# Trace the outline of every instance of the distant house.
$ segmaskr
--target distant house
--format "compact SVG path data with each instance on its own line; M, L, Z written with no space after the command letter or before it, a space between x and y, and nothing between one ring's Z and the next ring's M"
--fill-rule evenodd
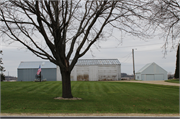
M139 70L136 74L136 80L150 81L159 80L167 80L167 71L162 68L155 63L150 63L146 65Z
M129 75L125 73L121 73L121 80L130 80L134 79L134 75Z
M72 71L71 74L71 81L95 81L120 80L121 78L121 65L118 59L79 59ZM41 68L41 73L43 77L42 79L46 79L48 81L62 81L62 80L59 67L52 63L48 61L42 62L44 61L36 61L32 62L21 62L18 68L18 81L34 81L39 65L43 64Z

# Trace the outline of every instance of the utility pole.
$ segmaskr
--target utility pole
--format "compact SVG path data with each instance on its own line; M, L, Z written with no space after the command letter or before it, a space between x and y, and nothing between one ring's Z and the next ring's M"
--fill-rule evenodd
M8 81L10 81L9 72L8 70Z
M134 49L132 49L132 53L133 65L133 69L134 79L135 81L135 69L134 56Z

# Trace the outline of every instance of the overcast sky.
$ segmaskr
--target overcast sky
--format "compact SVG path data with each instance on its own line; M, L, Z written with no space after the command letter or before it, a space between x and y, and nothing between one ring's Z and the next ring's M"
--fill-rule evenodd
M169 46L167 50L167 55L164 56L164 50L162 47L165 41L161 38L162 39L158 38L161 36L152 37L151 39L145 39L143 40L136 37L130 36L126 33L126 34L117 30L111 29L110 26L107 26L107 30L108 29L113 32L114 33L112 33L114 37L107 38L107 41L102 41L98 42L101 47L102 48L96 49L95 45L91 49L92 52L88 52L81 58L84 59L119 59L119 60L121 64L121 71L122 73L133 74L132 50L133 49L135 49L134 58L135 56L135 72L138 72L142 67L148 63L156 62L154 63L156 63L163 68L168 72L174 74L176 62L176 56L177 46L173 49L169 48L171 47L171 43L169 43ZM3 54L2 56L4 65L6 72L3 74L13 76L17 76L17 69L21 61L43 61L43 60L39 58L26 49L22 47L24 47L24 46L17 42L15 42L9 45L8 42L4 42L0 36L0 50L3 50ZM45 45L41 42L43 41L42 35L34 34L32 37L35 43L36 41L41 45ZM135 30L139 30L137 26L135 28L133 23L132 25L129 21L127 24L128 26L130 25ZM139 25L146 26L146 22L143 22L139 20L137 20L141 23ZM100 18L95 26L99 27L98 23L102 23L99 20L104 20ZM75 26L72 27L74 27L79 23L75 19L75 22L73 22ZM24 16L19 14L18 13L20 12L17 12L18 15L24 19ZM20 38L24 40L25 39L27 39L20 35ZM107 33L102 35L108 36L110 34ZM124 28L122 28L128 31L128 27ZM156 32L156 34L162 32L160 31ZM71 37L69 33L67 36L69 35ZM125 24L123 27L126 26ZM37 33L39 33L38 30ZM37 68L39 67L38 65Z
M100 49L96 49L94 46L92 49L92 53L89 51L86 55L81 58L84 59L119 59L119 60L121 64L121 73L133 74L132 52L132 49L135 49L135 70L136 72L141 68L148 63L156 62L154 63L156 63L163 68L168 72L170 72L174 74L176 61L176 52L177 48L173 49L170 48L171 44L170 43L167 54L164 59L164 56L163 49L161 48L164 43L164 40L157 37L155 37L151 39L144 40L134 37L130 36L129 36L124 37L122 41L120 40L111 39L109 40L100 42L99 44L101 47ZM2 42L2 38L1 40L0 47L3 51L3 55L2 56L4 65L6 72L3 74L13 76L17 76L17 69L21 61L41 61L43 60L39 58L34 55L29 51L25 49L24 49L22 45L18 43L14 43L9 45L6 43Z

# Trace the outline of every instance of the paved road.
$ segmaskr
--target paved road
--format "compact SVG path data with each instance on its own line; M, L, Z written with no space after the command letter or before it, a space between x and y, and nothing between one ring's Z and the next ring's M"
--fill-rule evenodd
M179 119L179 117L0 117L3 119Z

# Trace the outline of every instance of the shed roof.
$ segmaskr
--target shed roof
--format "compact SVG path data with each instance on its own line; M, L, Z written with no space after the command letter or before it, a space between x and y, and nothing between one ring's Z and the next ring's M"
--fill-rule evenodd
M112 65L116 65L120 64L119 60L117 59L79 59L77 63L75 64L78 65L110 65L108 64Z
M119 60L117 59L79 59L76 64L77 65L110 65L108 64L115 65L120 64ZM56 68L57 66L49 61L25 61L27 62L23 61L22 61L19 66L18 69L33 68L39 68L39 65L41 65L41 68Z
M141 73L143 71L153 63L149 63L147 64L138 71L137 73Z
M39 65L41 65L41 68L56 68L56 65L52 63L49 61L25 61L27 62L22 61L19 66L18 69L32 68L39 68Z
M157 65L159 67L163 70L166 71L164 69L155 63L153 62L154 63L149 63L147 64L143 67L137 72L135 73L141 73L142 72L146 69L153 64Z

